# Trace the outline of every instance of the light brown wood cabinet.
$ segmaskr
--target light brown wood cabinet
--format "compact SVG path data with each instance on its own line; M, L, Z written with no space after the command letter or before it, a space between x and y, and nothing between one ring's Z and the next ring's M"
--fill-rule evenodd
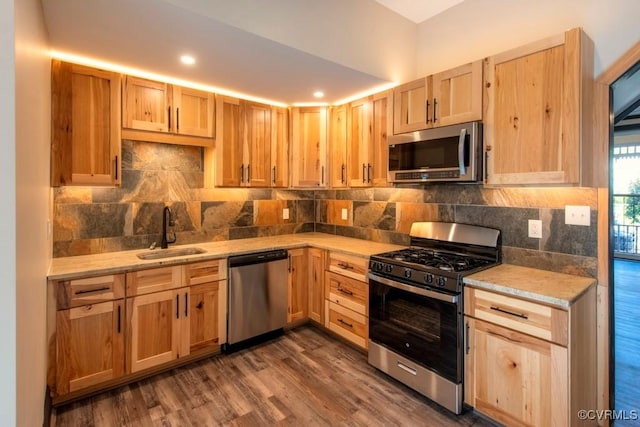
M121 155L120 86L121 78L119 74L55 60L52 60L52 132L51 155L51 186L76 185L121 185Z
M328 185L332 188L345 188L348 186L347 171L347 144L348 122L348 103L343 105L331 107L329 111L329 125L328 144L329 158Z
M325 264L325 250L314 248L309 248L308 266L309 270L309 280L308 293L309 297L308 314L310 319L324 326L324 286Z
M289 249L288 284L288 312L287 321L290 325L307 319L308 315L308 289L307 248Z
M204 146L213 146L215 110L215 95L212 93L132 76L125 76L122 92L122 102L123 138L137 140Z
M292 128L291 151L292 166L291 171L292 187L324 187L328 186L327 161L327 112L327 107L293 107L292 112Z
M325 310L324 317L324 326L331 331L352 343L364 349L368 348L368 282L366 276L368 265L367 259L332 251L327 253L327 268L324 279Z
M48 325L49 336L54 339L53 352L50 356L50 364L55 363L50 369L48 382L54 396L63 395L76 392L123 376L125 371L125 345L124 274L58 281L49 284L52 297L49 309L55 312L53 324Z
M573 29L566 32L486 59L485 64L486 83L484 129L487 167L486 182L490 184L579 184L581 177L581 157L590 141L590 114L592 102L593 60L593 44L580 29Z
M397 134L477 120L482 120L483 110L482 106L483 96L482 84L483 80L483 65L481 60L466 64L395 87L394 94L393 133Z
M255 187L278 187L288 184L288 111L263 104L227 97L218 96L217 132L216 149L205 154L205 164L216 164L216 185L232 187L248 186ZM205 186L211 186L211 182L206 182Z
M595 407L595 291L592 287L566 310L485 290L465 287L465 393L465 402L480 412L506 425L532 425L563 426L594 425L596 421L580 420L577 415L579 409Z

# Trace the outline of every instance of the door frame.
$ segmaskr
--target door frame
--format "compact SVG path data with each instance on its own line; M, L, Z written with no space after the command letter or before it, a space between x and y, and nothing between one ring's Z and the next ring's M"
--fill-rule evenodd
M583 165L592 172L590 185L597 188L598 200L597 243L597 348L597 385L598 395L597 399L598 409L602 410L611 409L611 388L613 384L610 379L612 367L609 363L612 359L610 346L613 326L610 320L610 301L612 301L612 253L610 244L610 145L612 140L611 113L611 99L610 86L631 67L640 60L640 43L639 41L595 79L594 90L594 116L592 165ZM609 420L602 420L604 425L609 425Z

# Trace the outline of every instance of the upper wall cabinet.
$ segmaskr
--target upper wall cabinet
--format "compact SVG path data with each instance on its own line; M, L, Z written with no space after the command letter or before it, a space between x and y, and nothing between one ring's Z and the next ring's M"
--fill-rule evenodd
M482 120L482 86L483 72L482 61L477 61L398 86L394 89L393 132L397 134L477 120Z
M590 139L588 128L592 100L593 44L580 29L573 29L562 34L485 59L486 89L484 123L486 171L486 183L493 184L580 184L581 153Z
M126 76L124 80L122 109L123 123L123 138L128 139L205 146L213 145L215 104L213 93L172 85L131 76Z
M120 180L120 81L120 74L95 69L73 64L52 60L52 133L51 156L51 186L72 185L120 185Z
M292 187L326 187L328 182L326 163L327 143L327 107L294 107L292 111L292 138L291 142L292 172Z
M332 188L347 188L347 134L348 114L349 104L338 105L331 107L329 113L329 131L328 140L329 162L329 169L328 173L329 185Z
M280 107L271 107L271 187L288 187L289 183L289 109Z

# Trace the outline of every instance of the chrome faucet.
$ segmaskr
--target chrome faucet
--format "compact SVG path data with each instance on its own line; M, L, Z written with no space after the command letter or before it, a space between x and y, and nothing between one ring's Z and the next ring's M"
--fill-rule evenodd
M167 227L173 227L175 224L170 208L166 205L163 210L162 234L161 247L162 249L166 249L170 243L175 243L176 239L175 232L171 232L173 238L169 238L168 235Z

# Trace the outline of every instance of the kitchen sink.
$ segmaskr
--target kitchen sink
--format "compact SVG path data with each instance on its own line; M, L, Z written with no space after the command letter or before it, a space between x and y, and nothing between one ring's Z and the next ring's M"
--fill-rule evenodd
M190 255L194 255L199 254L206 253L206 250L196 247L189 247L191 248L169 249L163 249L141 253L137 254L137 257L143 260L151 260L167 258Z

